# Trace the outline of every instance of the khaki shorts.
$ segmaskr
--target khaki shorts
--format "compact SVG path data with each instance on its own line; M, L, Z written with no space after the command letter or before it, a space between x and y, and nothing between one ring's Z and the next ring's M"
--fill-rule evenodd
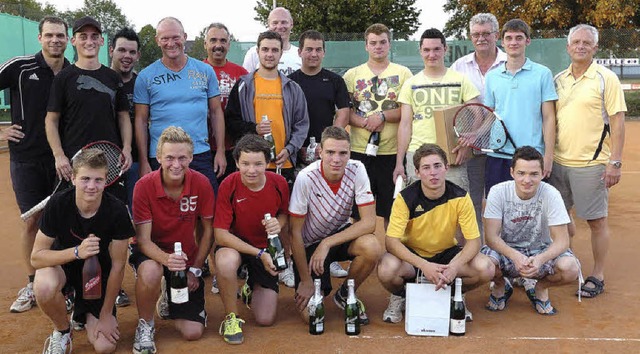
M569 209L575 206L576 214L578 217L586 220L593 220L608 216L608 190L602 177L605 170L606 166L602 164L584 167L569 167L558 164L554 162L551 176L548 181L560 192L565 204L565 208Z
M467 173L467 168L466 163L462 165L449 165L449 168L447 172L446 179L451 182L452 182L467 191L469 191L469 181ZM407 185L411 184L419 179L415 172L415 167L413 161L414 152L406 152L406 163Z

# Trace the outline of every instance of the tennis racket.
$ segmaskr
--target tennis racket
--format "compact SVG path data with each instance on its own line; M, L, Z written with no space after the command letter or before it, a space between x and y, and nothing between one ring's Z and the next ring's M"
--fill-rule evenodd
M97 141L86 145L82 148L71 158L70 163L73 164L75 158L83 151L90 149L97 149L103 152L107 158L108 168L105 187L107 187L111 185L119 179L123 173L122 167L125 159L121 149L116 145L108 141ZM63 179L60 179L55 188L52 194L20 216L23 221L27 219L44 208L50 199L58 190L62 183Z
M455 133L459 140L459 145L468 146L476 150L488 153L495 153L510 156L514 154L503 151L509 142L515 150L516 146L508 131L504 122L492 109L482 104L476 103L468 103L459 108L454 117L453 126Z

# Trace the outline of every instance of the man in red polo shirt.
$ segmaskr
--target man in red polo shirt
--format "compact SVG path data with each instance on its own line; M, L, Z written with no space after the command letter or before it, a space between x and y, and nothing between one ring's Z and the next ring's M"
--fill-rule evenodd
M161 166L159 170L154 171L142 177L135 186L133 199L134 221L136 228L136 244L132 245L130 262L137 272L136 285L136 303L138 308L139 320L135 335L133 353L155 353L153 306L162 287L161 296L156 306L159 317L177 320L175 325L185 340L195 340L201 338L206 322L206 313L204 309L204 282L201 277L201 268L212 244L212 224L214 199L214 193L208 178L188 167L193 157L193 141L183 129L171 126L164 130L159 139L157 149L157 159ZM187 269L189 299L186 303L176 304L171 301L171 295L167 290L171 272ZM199 248L195 241L194 232L198 219L203 230ZM177 255L174 251L174 242L182 242L182 255ZM163 274L166 283L161 286Z

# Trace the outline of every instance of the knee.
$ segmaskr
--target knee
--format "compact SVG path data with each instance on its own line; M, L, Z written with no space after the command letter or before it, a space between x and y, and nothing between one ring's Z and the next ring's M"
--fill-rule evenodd
M261 315L255 314L255 320L257 324L257 325L261 326L266 327L272 326L275 322L276 318L275 313L271 316L267 315Z
M607 220L606 216L601 218L592 220L588 220L588 224L592 232L592 237L595 236L606 235L602 233L607 229L608 223L607 225Z
M203 326L198 323L197 325L187 326L181 329L181 334L183 339L189 341L193 341L197 340L201 338L204 330L204 326Z
M396 257L389 253L385 253L380 260L377 270L377 274L379 279L381 283L387 283L397 276L398 270L402 262Z
M362 257L369 263L377 263L382 255L382 248L377 240L374 235L366 235L358 238L357 252L356 256Z
M496 270L497 266L493 263L489 257L482 254L479 254L476 259L475 266L478 277L478 283L485 283L490 281L496 277L498 271Z
M223 276L227 274L232 274L235 276L237 270L240 265L241 261L241 257L238 251L234 249L226 247L222 247L215 253L215 257L216 271L217 275Z
M36 299L37 302L42 303L48 302L50 300L60 293L63 285L59 282L57 277L53 276L48 276L39 272L40 276L36 276L34 282L34 286L33 288Z
M572 257L561 257L556 263L556 272L561 274L562 280L565 282L569 282L574 280L578 278L578 275L580 271L577 261Z

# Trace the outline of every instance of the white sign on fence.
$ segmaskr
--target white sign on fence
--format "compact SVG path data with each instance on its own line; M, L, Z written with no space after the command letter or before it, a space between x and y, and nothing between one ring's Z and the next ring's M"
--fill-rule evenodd
M610 58L606 59L602 58L597 58L599 59L595 59L596 63L606 66L640 66L640 58Z

